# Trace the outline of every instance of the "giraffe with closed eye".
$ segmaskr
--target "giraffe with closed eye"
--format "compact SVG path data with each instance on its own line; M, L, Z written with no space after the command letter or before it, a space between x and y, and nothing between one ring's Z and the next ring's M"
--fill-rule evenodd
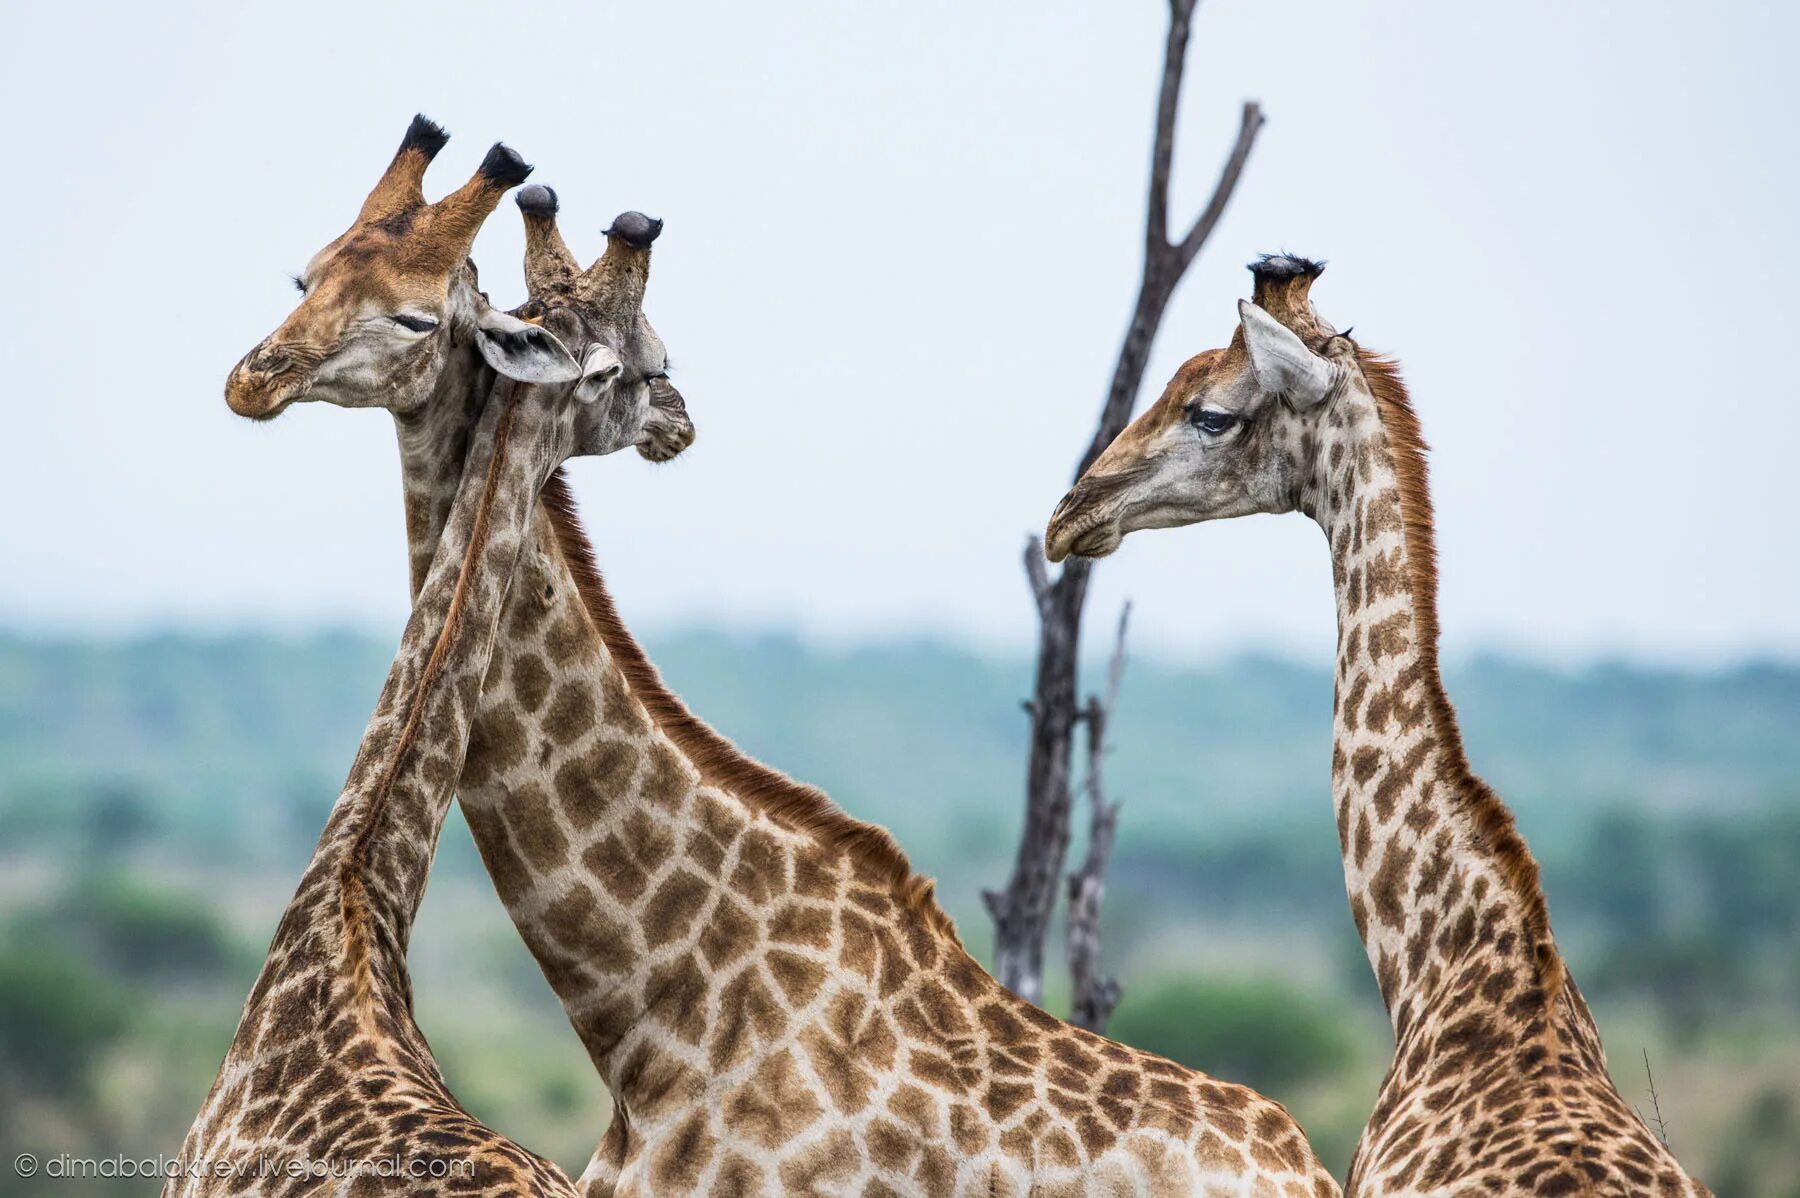
M1351 912L1392 1021L1397 1049L1352 1164L1348 1192L1357 1195L1705 1195L1609 1080L1597 1029L1555 942L1536 864L1503 801L1473 773L1439 672L1434 529L1419 422L1396 367L1322 321L1309 296L1323 265L1283 254L1254 263L1255 288L1228 346L1195 355L1179 369L1157 402L1117 437L1056 507L1045 537L1050 557L1108 555L1129 532L1262 512L1302 512L1321 525L1329 544L1339 624L1331 786Z
M414 1016L406 949L455 782L462 765L503 607L542 486L566 456L611 453L639 442L650 415L641 392L618 387L580 328L560 323L561 337L535 325L490 322L490 334L520 343L495 352L531 360L537 385L495 378L478 406L430 565L349 775L301 881L278 926L226 1057L163 1190L167 1198L230 1195L574 1195L573 1183L558 1168L472 1118L451 1094ZM283 375L309 371L343 388L333 352L366 362L372 354L355 322L375 318L442 319L445 298L480 221L529 169L509 150L496 146L468 186L432 206L416 194L420 131L416 124L358 222L385 221L387 236L427 236L432 253L408 257L418 287L404 296L368 287L363 305L334 330L324 311L290 322L233 374L230 395L242 402L246 369L287 388ZM335 273L336 287L317 289L342 307L351 288ZM356 256L357 228L341 252ZM438 291L424 280L435 268Z
M534 525L480 695L471 750L456 788L497 890L615 1099L615 1116L581 1181L588 1194L962 1194L1091 1193L1332 1195L1337 1190L1287 1111L1261 1095L1075 1029L1009 994L970 957L932 893L885 831L853 819L823 795L749 758L687 710L621 623L563 484L553 479ZM615 371L615 387L641 387L654 423L685 407L666 377L666 357L641 313L656 223L628 213L611 223L604 255L584 271L562 241L553 192L523 190L530 299L515 315L557 331L571 321L613 351L585 368ZM456 466L463 405L443 394L406 418L430 425L432 436L400 435L412 561L430 560ZM338 391L322 397L351 407L383 400ZM654 457L671 448L647 436L639 450Z

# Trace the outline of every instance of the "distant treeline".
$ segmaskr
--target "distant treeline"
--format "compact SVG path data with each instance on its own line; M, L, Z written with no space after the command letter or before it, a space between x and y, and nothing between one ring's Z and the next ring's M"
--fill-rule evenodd
M290 638L153 636L127 640L44 640L0 634L0 805L45 786L127 784L154 799L157 819L233 837L297 806L306 818L335 793L386 670L391 644L348 632ZM888 823L921 855L1005 838L1018 817L1028 664L921 642L827 651L787 638L685 633L653 638L650 648L666 676L698 712L758 756L825 789L856 814ZM1625 809L1653 815L1756 813L1800 799L1800 665L1760 664L1707 673L1607 664L1566 672L1485 656L1451 670L1449 680L1476 768L1508 798L1535 841L1575 833L1602 813ZM1257 656L1178 670L1141 655L1132 662L1114 725L1111 787L1126 803L1124 844L1214 846L1225 838L1291 825L1316 826L1326 805L1331 683L1328 668Z

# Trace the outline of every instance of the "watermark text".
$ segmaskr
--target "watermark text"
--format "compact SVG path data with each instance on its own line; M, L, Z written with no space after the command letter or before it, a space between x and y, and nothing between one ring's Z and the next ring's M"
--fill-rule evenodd
M24 1152L12 1157L12 1172L18 1177L58 1180L205 1177L228 1179L276 1178L325 1180L364 1177L413 1180L475 1178L475 1160L445 1156L350 1158L316 1158L297 1155L262 1154L225 1159L117 1155L94 1157Z

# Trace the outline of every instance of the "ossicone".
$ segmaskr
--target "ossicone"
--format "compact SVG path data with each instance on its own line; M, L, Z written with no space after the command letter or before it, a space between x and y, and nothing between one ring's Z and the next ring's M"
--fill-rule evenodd
M1283 253L1262 255L1248 267L1254 278L1253 301L1257 306L1304 337L1315 339L1330 332L1313 309L1309 295L1312 284L1324 272L1325 262Z
M449 139L449 135L443 127L421 113L413 117L400 146L398 152L417 151L429 161L435 157Z
M528 293L533 299L546 300L553 296L567 294L580 272L557 227L559 199L553 188L540 184L531 184L516 194L515 202L524 216L525 236L524 270Z
M1247 267L1259 283L1265 279L1273 282L1303 278L1309 281L1318 278L1323 272L1327 264L1326 260L1313 260L1283 252L1274 254L1263 253Z
M640 212L633 210L619 214L604 233L608 238L616 237L628 244L638 248L648 248L656 239L662 230L664 222L660 219L650 217Z
M421 188L422 179L432 160L448 141L448 135L443 128L422 114L414 115L391 161L364 201L358 220L376 220L393 217L425 203Z
M518 153L503 143L497 142L490 148L478 169L478 174L500 188L508 189L524 182L534 168L525 162Z
M555 190L543 184L531 184L518 192L515 201L520 210L527 216L543 218L556 216L559 211L559 200Z

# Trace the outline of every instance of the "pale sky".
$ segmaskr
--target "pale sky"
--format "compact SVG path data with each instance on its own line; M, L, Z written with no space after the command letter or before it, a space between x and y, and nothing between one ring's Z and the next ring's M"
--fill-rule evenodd
M635 207L665 218L648 300L701 433L693 451L660 469L627 455L572 467L590 528L627 617L641 627L780 628L823 639L922 634L1017 648L1032 634L1018 551L1064 490L1102 395L1138 277L1145 172L1164 9L1159 3L897 4L22 5L9 8L0 71L10 183L0 195L8 270L0 332L11 371L0 493L0 625L78 629L306 627L344 623L398 633L406 592L396 453L387 415L307 405L264 427L230 416L221 398L224 374L297 300L286 277L348 223L416 110L453 133L426 183L432 196L459 185L494 139L515 145L561 195L568 238L587 257L614 212ZM1800 413L1793 363L1797 100L1794 5L1208 2L1197 19L1179 146L1174 221L1183 225L1210 188L1245 98L1261 99L1269 119L1240 191L1166 319L1145 387L1150 397L1184 356L1225 342L1253 254L1279 248L1331 260L1313 294L1326 317L1401 360L1434 451L1446 633L1453 647L1507 646L1558 659L1622 652L1684 661L1800 651L1800 540L1793 512ZM1267 646L1319 653L1333 635L1326 547L1313 525L1293 515L1136 536L1096 574L1096 625L1133 596L1140 648L1179 656ZM476 243L484 286L506 306L522 300L519 218L507 202Z

